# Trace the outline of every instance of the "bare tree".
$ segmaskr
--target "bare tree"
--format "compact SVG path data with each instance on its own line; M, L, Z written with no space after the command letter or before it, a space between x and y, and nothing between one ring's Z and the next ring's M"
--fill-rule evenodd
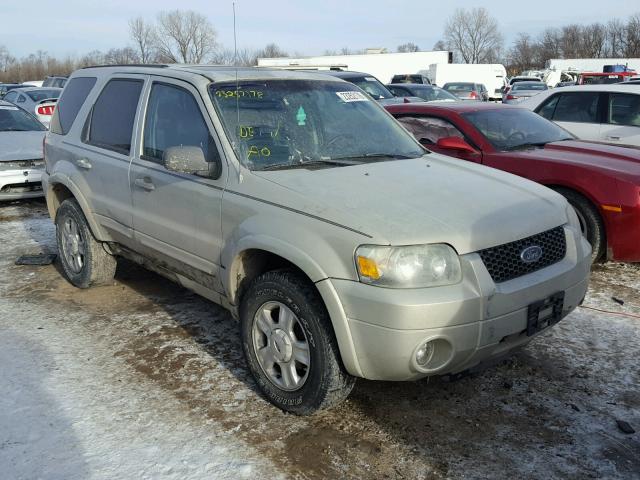
M11 56L9 51L4 45L0 45L0 72L7 72L10 66L14 64L16 61L15 57Z
M606 28L606 56L613 58L620 57L624 54L625 42L625 26L623 22L618 19L613 19L608 22Z
M163 60L175 63L200 63L212 55L216 46L216 31L204 15L193 11L174 10L169 12L161 12L158 16L158 24L156 28L156 46L159 56Z
M156 42L155 34L155 30L153 26L145 21L141 16L133 19L129 20L129 27L130 35L136 46L138 51L140 62L144 64L151 63L155 57L154 50L154 46Z
M257 58L256 53L251 50L245 48L243 49L239 49L235 53L233 49L218 49L213 55L211 60L214 64L223 65L252 66L256 64Z
M503 43L503 39L498 29L498 23L494 18L490 17L489 12L483 7L468 10L457 9L445 24L445 40L451 49L462 58L463 63L483 63L494 60Z
M140 58L138 54L133 48L129 47L123 48L113 48L105 53L104 58L104 64L116 64L120 65L137 63L141 63Z
M606 30L605 26L599 23L596 23L584 26L582 29L582 38L580 55L586 58L602 58L605 52L606 38Z
M538 42L538 60L536 63L541 66L545 66L547 61L553 58L560 58L562 55L562 35L559 29L549 28L542 33Z
M414 43L410 42L409 42L402 44L397 47L397 52L399 53L418 52L420 49L418 45Z
M448 47L444 40L438 40L434 45L432 49L435 51L446 51L450 49Z
M541 65L538 64L538 57L537 46L528 33L520 33L514 42L507 55L507 64L509 69L517 73L530 68L537 68Z
M624 57L630 58L633 57L640 57L640 13L637 13L629 17L625 30L625 40Z

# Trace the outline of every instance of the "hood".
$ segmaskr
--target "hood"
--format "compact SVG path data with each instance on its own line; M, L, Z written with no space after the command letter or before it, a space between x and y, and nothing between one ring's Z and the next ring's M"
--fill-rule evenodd
M511 154L515 153L523 157L548 161L555 161L565 164L572 164L579 167L605 171L635 182L640 181L640 149L631 147L623 147L602 143L574 140L549 143L542 149L535 149L518 152L508 152Z
M0 161L9 161L35 159L42 159L42 142L46 131L36 131L16 132L12 131L10 132L0 132Z
M436 154L431 154L419 159L391 161L316 170L299 169L253 173L297 194L288 196L286 192L272 191L273 201L282 204L284 199L304 198L304 208L325 219L363 232L373 237L368 243L403 245L429 243L449 243L461 254L472 252L530 236L566 223L566 201L553 191L522 178L490 168ZM287 206L300 209L301 204Z

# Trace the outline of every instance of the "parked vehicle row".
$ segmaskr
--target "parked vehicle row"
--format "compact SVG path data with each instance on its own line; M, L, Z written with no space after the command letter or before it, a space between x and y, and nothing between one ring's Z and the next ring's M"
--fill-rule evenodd
M331 75L307 72L186 66L87 68L72 74L55 110L44 145L46 164L43 180L49 211L57 226L57 238L63 272L72 284L85 288L112 280L118 256L129 258L225 306L240 319L242 344L249 367L265 397L282 409L305 415L340 402L350 393L356 377L383 380L411 380L427 376L461 372L505 354L561 320L583 300L587 287L592 253L573 208L560 194L523 178L428 151L358 86Z

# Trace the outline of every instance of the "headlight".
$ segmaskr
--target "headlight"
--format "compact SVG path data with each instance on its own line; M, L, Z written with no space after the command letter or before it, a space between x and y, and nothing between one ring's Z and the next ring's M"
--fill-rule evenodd
M364 283L391 288L416 288L449 285L459 283L462 277L460 263L457 253L449 246L445 244L404 246L396 247L363 245L356 250L355 260L360 281Z

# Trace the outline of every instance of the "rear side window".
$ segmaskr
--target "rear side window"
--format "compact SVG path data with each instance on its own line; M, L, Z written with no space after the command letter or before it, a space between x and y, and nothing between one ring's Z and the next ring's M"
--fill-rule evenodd
M598 104L599 92L580 92L578 93L566 93L559 96L555 109L552 115L552 120L557 121L573 122L592 123L597 123Z
M640 95L609 93L608 123L622 125L640 127Z
M77 77L70 80L59 101L58 102L51 121L50 130L53 133L64 135L68 133L79 111L96 82L96 77Z
M397 119L422 145L436 144L441 138L454 137L464 138L464 136L454 125L447 121L436 117L421 116L417 117L406 116Z
M115 79L108 82L100 94L93 107L88 130L86 134L86 143L127 155L130 153L133 127L139 99L143 84L143 80L127 79Z

